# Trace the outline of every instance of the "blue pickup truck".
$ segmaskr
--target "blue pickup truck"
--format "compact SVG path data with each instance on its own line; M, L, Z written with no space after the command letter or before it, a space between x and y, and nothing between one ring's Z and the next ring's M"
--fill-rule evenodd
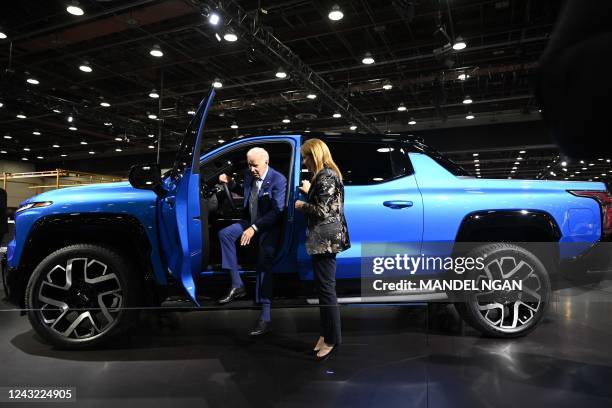
M418 254L431 243L446 243L451 253L462 243L469 243L472 254L486 254L487 262L507 277L520 268L527 268L525 291L530 292L528 301L515 291L499 291L483 299L476 293L454 304L464 320L485 335L504 337L522 336L534 328L544 313L551 293L551 277L561 263L581 258L612 233L612 206L604 183L586 182L481 179L470 176L466 171L415 139L399 135L315 134L310 132L239 138L202 152L204 122L215 92L211 93L199 106L180 145L173 168L163 174L156 164L133 166L128 182L80 186L50 191L24 201L17 210L15 238L8 244L4 281L8 298L23 308L36 332L53 345L75 349L97 346L126 331L137 317L139 308L190 302L189 310L213 307L217 288L227 285L228 277L221 272L218 231L240 217L240 199L217 184L219 173L239 176L246 167L246 150L259 145L270 153L270 165L285 175L288 181L287 207L283 217L283 231L274 263L275 297L297 303L313 303L311 262L304 250L305 221L293 207L305 172L301 165L300 144L313 135L326 141L345 177L345 210L352 247L338 256L337 285L340 303L421 302L446 299L446 294L439 291L385 293L382 297L362 293L362 257L365 245L392 243L413 247ZM255 270L257 253L247 246L238 253L246 282ZM548 243L540 250L520 243Z

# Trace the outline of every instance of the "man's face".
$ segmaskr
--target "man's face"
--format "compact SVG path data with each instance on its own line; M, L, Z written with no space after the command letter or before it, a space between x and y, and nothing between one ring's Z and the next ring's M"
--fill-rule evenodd
M268 168L268 164L262 155L250 155L246 157L249 170L253 176L257 178L261 178Z

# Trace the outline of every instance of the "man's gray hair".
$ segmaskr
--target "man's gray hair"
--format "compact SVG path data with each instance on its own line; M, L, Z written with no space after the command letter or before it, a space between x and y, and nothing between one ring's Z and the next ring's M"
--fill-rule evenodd
M268 152L264 149L260 147L255 147L250 149L247 153L247 157L252 156L259 156L263 157L266 162L269 162L269 156Z

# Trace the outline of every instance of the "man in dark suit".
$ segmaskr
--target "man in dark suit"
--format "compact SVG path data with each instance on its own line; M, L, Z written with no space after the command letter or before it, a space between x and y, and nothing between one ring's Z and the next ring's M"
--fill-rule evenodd
M257 270L256 301L262 305L261 315L255 327L249 334L255 336L263 334L269 331L271 317L270 313L273 281L272 272L272 263L281 230L282 215L285 209L285 202L287 182L284 176L269 166L269 155L263 148L255 147L247 152L248 169L245 173L244 182L241 186L225 174L219 175L219 182L228 184L229 189L244 196L245 219L235 223L219 231L219 236L222 254L222 268L228 270L231 276L232 284L228 294L218 302L224 304L245 296L244 284L239 274L236 251L236 242L239 238L241 246L248 245L251 241L255 241L259 248Z

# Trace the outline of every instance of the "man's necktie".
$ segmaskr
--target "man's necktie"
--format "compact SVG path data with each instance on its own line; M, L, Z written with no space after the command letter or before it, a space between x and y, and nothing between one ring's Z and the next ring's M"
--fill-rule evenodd
M258 196L258 193L259 189L257 185L258 178L254 178L249 198L249 207L250 219L251 223L255 223L254 222L257 218Z

